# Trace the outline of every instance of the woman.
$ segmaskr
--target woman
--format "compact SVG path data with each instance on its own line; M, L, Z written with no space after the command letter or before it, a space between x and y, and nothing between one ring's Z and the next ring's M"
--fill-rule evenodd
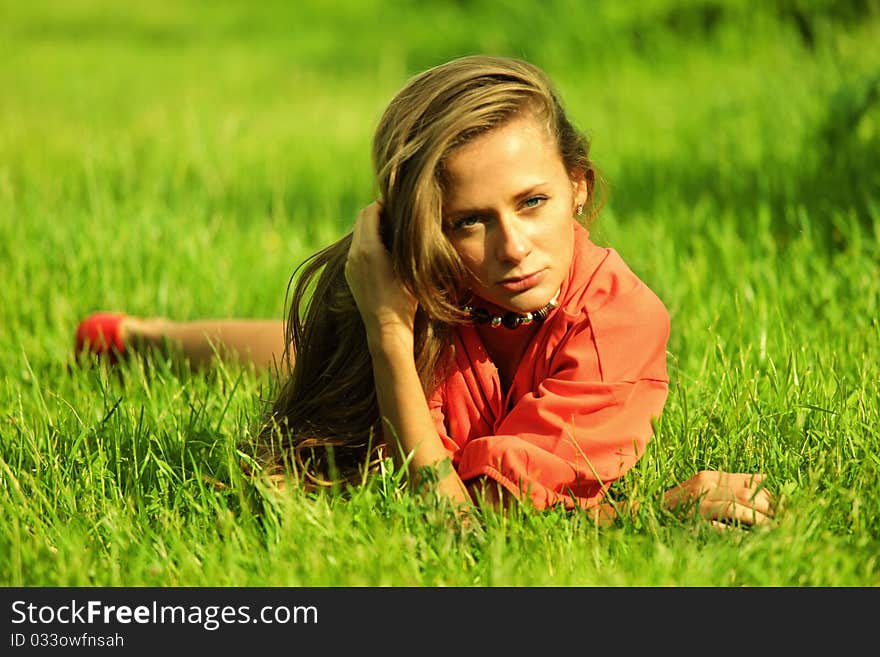
M525 501L540 509L559 505L590 510L597 522L612 521L619 509L604 499L608 485L627 471L643 453L668 394L665 352L670 322L662 302L630 270L614 250L595 246L578 218L595 215L597 173L588 156L589 143L570 123L547 76L535 66L515 59L476 56L457 59L416 76L392 99L375 133L372 152L379 198L360 212L352 233L305 262L296 281L285 340L276 324L227 322L180 324L112 315L93 318L80 327L79 341L125 349L172 340L198 363L211 356L213 344L266 365L284 355L291 369L258 442L257 457L268 473L301 472L312 485L333 476L355 479L376 443L384 444L400 465L406 458L412 482L428 484L455 503ZM667 506L692 504L711 520L755 524L769 519L773 500L761 484L761 474L702 472L665 494Z

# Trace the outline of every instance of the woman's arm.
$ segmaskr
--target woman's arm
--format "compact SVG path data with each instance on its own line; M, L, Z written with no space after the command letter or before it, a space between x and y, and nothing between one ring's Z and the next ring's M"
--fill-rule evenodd
M450 465L445 471L440 465L450 458L438 434L428 407L414 361L414 322L417 300L396 281L388 252L381 241L379 231L381 205L376 202L361 211L355 226L345 271L346 278L364 322L373 368L378 404L383 423L383 433L398 466L410 453L409 471L413 483L421 482L423 468L435 468L437 476L436 490L456 503L469 503L470 498L464 484Z
M383 433L398 465L412 452L409 468L411 480L417 484L422 480L422 468L434 468L438 478L436 490L456 503L469 503L470 498L463 483L449 461L445 469L441 464L449 459L449 454L443 446L427 406L413 358L412 346L406 347L406 340L385 331L377 340L369 339L379 409L384 422Z

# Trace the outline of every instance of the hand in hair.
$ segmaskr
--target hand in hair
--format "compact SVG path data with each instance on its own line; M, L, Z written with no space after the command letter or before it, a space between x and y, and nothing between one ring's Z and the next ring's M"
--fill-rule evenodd
M454 469L442 467L449 455L438 434L428 408L414 359L414 328L417 300L399 281L395 275L390 255L380 237L381 204L375 201L361 211L356 222L345 267L345 277L364 323L371 358L377 399L384 437L399 467L403 462L405 455L409 455L408 468L413 482L421 484L423 467L438 472L438 480L432 485L440 494L457 504L470 503L468 492Z
M345 267L345 277L364 323L369 345L377 344L386 339L407 339L411 347L417 302L414 296L401 285L394 273L389 252L381 241L380 228L381 202L376 201L361 210L355 223L352 240Z

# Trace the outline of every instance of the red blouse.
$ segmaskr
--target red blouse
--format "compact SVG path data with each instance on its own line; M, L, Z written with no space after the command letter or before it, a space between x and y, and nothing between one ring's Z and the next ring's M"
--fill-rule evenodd
M546 318L528 345L505 394L498 374L475 327L465 325L456 330L453 370L428 401L443 444L449 451L456 470L463 481L486 475L518 497L526 496L539 509L563 503L567 508L596 506L601 500L607 486L635 464L652 435L652 419L660 416L668 394L666 347L670 328L668 314L662 302L627 266L614 250L593 245L587 230L576 223L573 265L561 288L558 307Z

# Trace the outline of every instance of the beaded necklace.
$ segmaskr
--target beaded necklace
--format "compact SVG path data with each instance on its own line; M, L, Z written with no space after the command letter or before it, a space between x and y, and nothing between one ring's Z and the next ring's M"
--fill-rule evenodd
M551 311L558 306L559 290L546 305L538 310L524 313L509 312L502 314L491 314L486 308L475 308L467 305L463 310L468 313L475 324L489 324L493 329L502 326L508 329L513 330L520 326L526 326L544 321Z

